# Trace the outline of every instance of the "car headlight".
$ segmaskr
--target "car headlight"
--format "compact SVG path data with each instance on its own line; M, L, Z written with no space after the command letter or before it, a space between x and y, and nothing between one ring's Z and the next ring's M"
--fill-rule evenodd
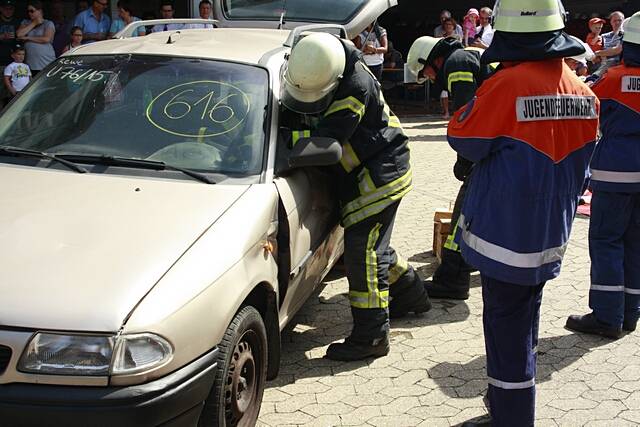
M132 374L146 371L159 366L169 361L172 355L172 347L166 340L156 335L150 334L138 334L136 335L121 335L117 341L112 370L112 374L117 375Z
M137 373L155 368L169 361L173 352L171 345L165 339L153 334L144 334L111 336L65 335L53 333L37 333L30 342L22 356L18 365L18 369L23 372L42 374L83 376L101 376L129 374Z

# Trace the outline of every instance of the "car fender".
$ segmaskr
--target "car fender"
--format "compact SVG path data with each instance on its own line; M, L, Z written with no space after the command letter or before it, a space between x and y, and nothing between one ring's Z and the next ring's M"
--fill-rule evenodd
M255 184L212 226L208 229L172 267L135 309L123 328L123 333L130 334L146 332L156 333L169 340L174 349L173 359L166 365L150 373L139 375L112 377L112 384L124 385L137 383L159 377L181 367L212 348L219 343L230 321L245 300L258 284L277 292L277 264L273 254L264 248L270 233L276 234L278 195L271 184Z

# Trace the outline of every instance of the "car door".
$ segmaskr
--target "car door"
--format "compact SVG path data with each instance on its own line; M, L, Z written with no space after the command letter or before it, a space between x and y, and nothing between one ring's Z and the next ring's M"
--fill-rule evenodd
M279 245L288 244L288 248L279 248L286 250L289 262L280 264L280 269L288 265L287 277L280 275L280 296L282 321L286 322L287 318L298 310L327 272L328 266L340 256L342 231L338 219L337 199L332 196L332 187L330 176L319 168L300 168L275 179L274 183L280 196L280 227L286 226L286 230L281 230Z
M389 8L397 5L397 0L266 0L260 1L252 0L213 0L213 17L219 21L219 25L225 27L236 27L292 29L298 26L314 23L339 24L344 26L350 39L352 39Z

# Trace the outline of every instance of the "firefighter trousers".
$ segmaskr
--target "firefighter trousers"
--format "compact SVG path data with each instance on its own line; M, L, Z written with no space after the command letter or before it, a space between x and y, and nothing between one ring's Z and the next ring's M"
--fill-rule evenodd
M461 254L459 246L455 241L455 237L458 227L458 222L465 196L470 180L470 176L467 176L462 185L456 198L452 215L451 222L453 228L446 241L442 253L442 259L441 263L433 275L433 281L441 284L456 288L462 288L468 290L470 285L470 273L474 270L464 260Z
M544 283L533 286L518 285L500 281L481 274L483 302L483 322L487 360L488 394L492 426L497 427L528 427L534 425L535 411L535 384L539 317Z
M589 304L598 320L616 327L622 326L623 321L636 322L640 316L640 194L594 191L592 198L591 215L589 234L589 246L591 262L591 285L589 295Z
M344 261L346 273L349 284L349 299L354 323L351 335L351 339L355 341L367 342L387 335L389 330L389 283L390 267L396 252L389 246L396 214L399 205L399 201L376 214L345 229L344 238ZM396 270L393 274L400 272L401 268Z

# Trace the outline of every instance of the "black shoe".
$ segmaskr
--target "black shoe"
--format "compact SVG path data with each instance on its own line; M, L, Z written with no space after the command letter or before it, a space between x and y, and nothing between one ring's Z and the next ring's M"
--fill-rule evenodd
M636 330L637 323L637 319L633 321L629 320L624 320L622 328L623 330L628 332L632 332Z
M490 427L491 425L491 417L488 415L483 415L485 416L478 417L467 421L463 423L462 423L460 427Z
M611 326L598 320L593 313L590 313L585 315L572 315L567 319L565 327L570 330L617 339L621 337L622 333L621 327L617 327Z
M389 317L392 319L402 318L411 312L415 314L420 314L428 311L433 307L426 293L423 293L423 295L416 299L412 299L402 298L402 296L396 297L391 300L389 304Z
M424 285L425 289L430 298L435 298L465 300L469 298L469 287L458 287L448 286L432 280L425 280Z
M325 357L332 360L345 361L355 361L373 357L376 358L386 356L390 350L390 346L388 336L386 336L367 343L358 342L351 339L351 337L347 337L344 342L331 344L328 348Z

